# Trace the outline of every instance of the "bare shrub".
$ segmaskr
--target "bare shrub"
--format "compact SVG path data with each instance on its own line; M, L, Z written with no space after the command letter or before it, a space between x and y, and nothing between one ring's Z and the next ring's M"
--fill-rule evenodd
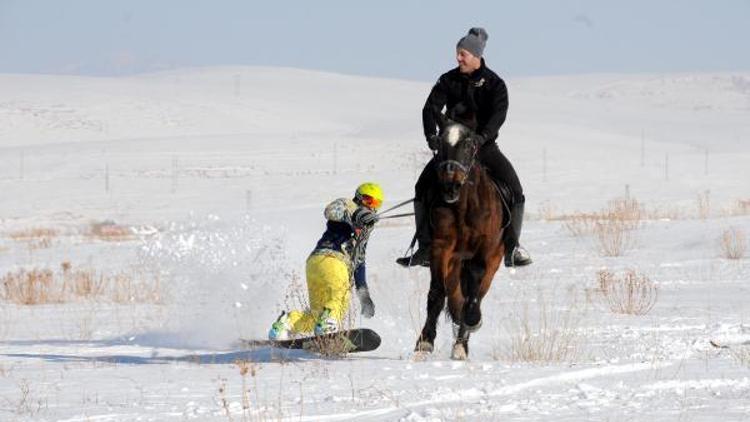
M601 218L600 214L592 213L575 213L573 214L560 217L563 222L563 226L567 229L570 234L576 237L588 235L595 233L596 225Z
M598 249L601 255L611 257L620 256L633 245L633 238L630 232L631 224L623 220L613 219L605 219L595 224L595 238Z
M697 212L698 218L705 220L709 216L710 212L710 192L711 191L707 190L702 193L698 194L697 199Z
M726 258L735 260L743 258L747 249L747 240L744 231L736 227L731 227L723 232L720 241L722 256Z
M618 276L606 270L602 270L597 273L598 289L604 299L612 312L617 313L636 315L646 315L654 306L658 297L658 290L655 284L645 275L637 273L635 270L627 270L623 276Z
M521 300L512 305L510 313L503 320L502 329L510 340L510 344L505 347L495 347L492 352L493 359L506 360L514 362L549 363L575 360L580 355L582 338L578 331L584 310L580 308L575 300L570 300L565 306L555 307L552 302L553 293L547 296L539 291L537 301ZM532 303L535 308L531 308Z
M603 213L602 218L606 220L613 220L622 222L627 230L634 230L640 227L641 221L645 214L642 206L638 200L634 198L622 198L609 201L608 207Z
M73 270L70 262L64 262L61 266L61 272L57 273L49 269L20 270L15 272L9 272L0 279L2 286L2 300L21 305L34 305L69 302L69 301L102 299L111 301L115 303L158 303L162 300L160 279L156 276L151 277L141 274L129 274L123 273L112 275L106 275L91 269L79 269Z

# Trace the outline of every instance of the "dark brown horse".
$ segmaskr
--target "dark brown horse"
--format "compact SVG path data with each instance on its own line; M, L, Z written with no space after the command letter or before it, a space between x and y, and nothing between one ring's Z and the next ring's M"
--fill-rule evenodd
M431 254L431 281L427 304L427 318L415 348L416 352L432 352L436 333L437 320L444 307L447 298L449 311L454 327L454 342L451 358L461 360L468 358L468 340L470 334L480 328L482 321L480 305L504 256L504 245L502 239L503 208L497 189L485 170L475 158L477 148L469 128L459 123L450 123L443 129L439 151L436 157L439 198L432 207L430 215L433 226L433 240Z

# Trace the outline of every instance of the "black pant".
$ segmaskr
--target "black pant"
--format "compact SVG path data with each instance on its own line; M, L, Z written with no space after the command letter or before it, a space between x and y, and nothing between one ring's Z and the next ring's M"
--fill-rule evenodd
M499 184L507 186L512 191L512 200L514 204L523 203L524 199L523 189L517 174L509 160L502 153L495 142L490 142L482 147L478 152L477 159L486 167L490 177ZM415 198L426 203L430 202L429 197L427 195L431 193L431 187L435 185L437 179L436 168L437 164L434 157L425 167L422 173L421 173L415 186Z

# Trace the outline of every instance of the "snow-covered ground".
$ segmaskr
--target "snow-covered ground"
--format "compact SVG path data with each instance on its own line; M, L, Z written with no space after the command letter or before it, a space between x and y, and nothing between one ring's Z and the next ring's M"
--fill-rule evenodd
M409 219L383 221L373 234L368 251L368 273L377 316L369 321L353 315L351 323L375 329L384 339L379 350L338 359L269 349L241 350L238 338L262 338L278 312L297 302L304 285L304 260L323 229L322 207L331 199L350 195L361 181L379 181L387 193L386 207L411 197L415 178L430 155L421 136L421 107L431 84L340 75L290 69L245 67L192 69L122 78L0 75L0 278L0 420L139 420L597 420L750 420L750 352L742 346L712 347L709 340L735 344L750 338L750 252L737 261L724 258L720 238L729 227L750 235L750 202L750 178L750 74L596 75L508 80L512 107L498 143L516 167L526 190L528 219L522 240L535 259L533 266L512 272L502 267L483 305L484 325L470 340L470 360L450 361L451 326L441 317L435 354L418 360L411 351L423 321L429 277L426 269L401 270L392 263L407 248L414 227ZM80 269L145 284L119 288L126 298L110 293L57 303L22 305L8 301L8 274L34 269L51 269L58 279ZM622 256L602 257L593 235L573 236L559 216L601 210L614 198L637 198L646 213ZM658 294L653 310L644 315L613 314L599 290L598 271L604 269L619 275L630 268L654 281ZM540 353L546 347L562 360L547 357L531 363L515 358L516 343L528 325ZM107 236L101 229L126 230L123 236Z

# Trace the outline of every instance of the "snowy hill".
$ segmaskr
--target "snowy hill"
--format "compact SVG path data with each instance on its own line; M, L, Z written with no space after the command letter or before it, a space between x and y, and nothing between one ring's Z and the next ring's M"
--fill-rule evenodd
M720 238L727 228L750 235L750 74L588 75L508 80L511 107L498 144L518 170L528 201L523 242L536 259L532 268L499 271L483 305L484 327L472 337L469 362L450 362L451 326L441 318L435 353L422 362L411 351L423 321L429 275L425 269L398 269L392 262L405 251L414 230L410 219L381 222L369 244L368 273L377 316L368 321L352 315L352 323L376 329L384 339L378 351L331 361L305 352L283 353L266 349L242 351L234 343L239 337L262 338L278 313L304 297L304 260L323 229L322 209L331 199L350 195L358 183L371 180L383 184L389 206L411 197L418 172L430 157L421 134L421 107L432 84L279 68L229 67L190 69L116 78L0 74L0 275L5 289L0 297L0 392L7 402L0 407L2 420L268 420L622 420L740 420L748 415L749 352L739 346L721 350L710 345L710 338L737 344L747 338L749 258L727 259ZM646 275L658 292L653 308L643 316L612 312L598 270L621 274L629 268ZM607 257L584 216L600 211L614 200L637 202L640 213L621 254ZM32 305L12 301L8 285L21 270L47 269L70 289L61 300ZM523 338L525 323L544 341L544 327L558 327L567 345L540 343L555 353L530 363L519 357L515 341ZM101 288L71 299L70 284L79 270L94 272Z

